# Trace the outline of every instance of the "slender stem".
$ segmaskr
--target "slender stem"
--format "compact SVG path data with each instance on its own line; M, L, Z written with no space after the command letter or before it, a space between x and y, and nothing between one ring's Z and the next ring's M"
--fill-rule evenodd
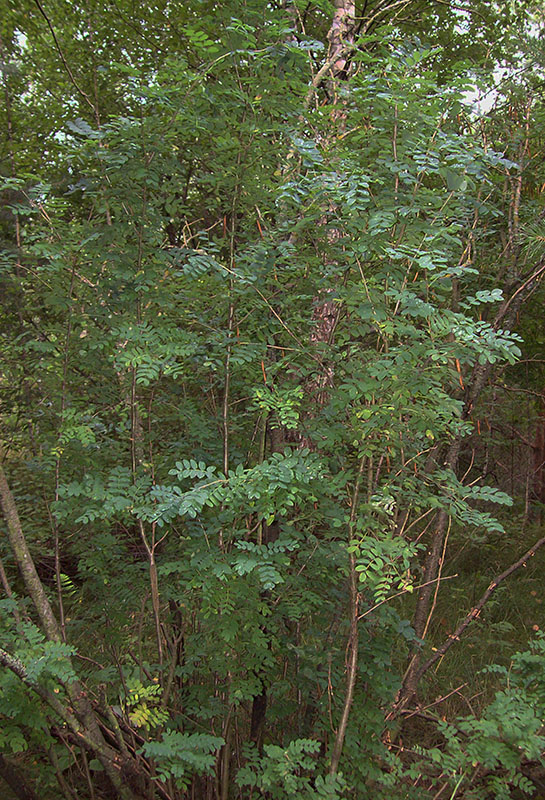
M82 748L81 753L84 768L85 776L87 783L89 791L89 800L95 800L95 794L90 772L88 761L85 751Z
M230 381L231 377L230 366L232 346L231 341L231 337L234 325L234 306L231 298L229 305L228 322L228 332L229 340L226 353L225 366L225 377L222 410L223 440L223 471L226 476L229 469L229 403ZM232 279L231 281L231 291L232 289Z
M66 800L77 800L75 793L67 783L60 768L56 752L54 746L48 749L48 756L58 782L61 791L65 799Z
M85 91L83 91L77 82L69 64L68 63L61 48L51 21L45 11L39 0L34 0L35 3L46 22L53 38L55 46L71 82L78 92L85 100L95 114L96 112L95 106Z
M146 550L148 557L150 586L157 645L159 666L163 664L163 653L162 634L160 616L160 601L158 583L158 575L155 557L155 550L156 546L155 537L155 523L152 523L152 540L150 544L146 535L143 522L139 519L138 524L142 541Z
M538 550L545 545L545 537L542 537L522 556L514 563L492 581L478 602L468 613L464 619L457 628L440 647L435 650L433 654L419 669L416 676L418 681L439 659L441 659L454 643L459 641L460 637L466 629L474 620L478 618L482 609L492 594L501 583L512 574L521 567L526 565L526 562L535 555Z
M14 151L14 135L11 108L11 98L9 90L7 74L4 71L3 77L7 132L7 136L11 174L14 179L17 175ZM14 210L15 224L16 243L17 249L16 272L18 278L21 266L20 260L21 244L21 236L19 214ZM2 37L0 35L0 54L2 61L6 61L4 45Z
M348 641L349 655L347 670L347 682L343 709L333 749L330 770L332 776L337 772L342 752L357 679L358 654L359 650L358 614L358 575L356 571L356 563L354 553L350 552L349 557L350 621L349 643ZM364 455L361 459L360 465L352 497L352 504L349 523L349 543L353 537L354 525L356 517L361 483L368 457Z
M259 445L259 449L258 462L259 464L263 463L265 456L268 417L264 412L263 417L263 422ZM263 520L261 519L258 524L257 533L257 545L263 545Z
M14 600L13 593L6 573L4 567L2 560L0 558L0 581L4 589L6 595L9 599ZM13 613L18 628L21 624L21 619L18 608L14 604Z

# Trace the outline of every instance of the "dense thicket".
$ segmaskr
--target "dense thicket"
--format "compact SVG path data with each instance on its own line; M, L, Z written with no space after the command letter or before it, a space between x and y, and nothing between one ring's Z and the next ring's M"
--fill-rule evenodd
M4 522L0 568L0 782L7 797L226 800L252 798L503 798L540 795L544 772L545 657L539 576L545 482L545 431L541 278L545 271L541 13L539 4L402 0L298 2L153 3L4 0L0 28L3 111L0 133L1 257L0 497Z

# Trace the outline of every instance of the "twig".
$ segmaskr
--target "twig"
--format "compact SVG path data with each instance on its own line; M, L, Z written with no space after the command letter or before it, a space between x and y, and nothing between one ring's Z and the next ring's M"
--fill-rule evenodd
M427 670L441 658L460 637L469 625L479 616L480 612L492 594L502 582L527 562L545 543L545 537L542 537L518 560L492 581L478 602L465 617L453 634L451 634L448 638L419 669L416 676L418 682Z
M37 7L44 18L50 30L57 50L67 73L68 73L70 80L78 92L84 99L93 111L96 117L96 107L87 94L80 88L60 46L60 45L51 22L39 0L34 0Z
M444 577L440 576L434 579L418 585L404 588L395 594L384 599L369 609L358 617L358 621L367 616L384 604L415 589L420 589L424 587L440 581L444 581L458 577L458 573Z
M461 689L468 685L464 683L439 698L432 703L422 708L419 708L413 711L409 711L409 710L402 712L403 716L407 719L413 716L418 715L422 715L422 712L426 711L433 707L438 705L443 702L447 699L454 694L459 694Z

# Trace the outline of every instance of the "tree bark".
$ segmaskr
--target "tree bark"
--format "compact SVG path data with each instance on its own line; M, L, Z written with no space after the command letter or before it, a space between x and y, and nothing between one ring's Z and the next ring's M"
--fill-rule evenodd
M69 726L80 740L93 750L103 767L105 772L122 800L134 800L135 796L129 787L125 786L121 777L121 758L105 741L101 731L98 719L89 701L86 690L79 680L67 682L65 688L74 713L56 696L38 686L27 683L24 664L4 651L0 655L0 663L8 668L41 696ZM37 573L23 530L14 498L6 478L2 463L2 451L0 451L0 503L8 530L8 538L27 591L32 601L42 628L49 641L62 642L61 631L42 583Z
M61 632L50 603L37 572L24 535L14 498L7 482L2 463L3 455L0 449L0 503L8 530L8 538L27 591L30 596L42 627L48 639L52 641L61 641Z
M0 753L0 775L5 782L9 787L12 793L20 800L39 800L38 796L34 791L27 783L20 770L12 764Z
M355 35L355 21L356 15L355 2L352 0L335 0L335 10L330 29L327 36L330 46L328 57L331 75L334 78L340 75L346 71L348 60L347 46L353 46Z

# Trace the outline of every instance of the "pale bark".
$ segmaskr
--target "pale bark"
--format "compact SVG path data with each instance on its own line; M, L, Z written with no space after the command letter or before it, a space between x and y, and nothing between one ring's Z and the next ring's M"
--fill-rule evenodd
M336 77L341 73L345 71L348 63L348 48L354 44L355 30L355 20L356 16L355 3L350 0L335 0L335 11L327 39L330 43L330 47L328 57L332 77Z

